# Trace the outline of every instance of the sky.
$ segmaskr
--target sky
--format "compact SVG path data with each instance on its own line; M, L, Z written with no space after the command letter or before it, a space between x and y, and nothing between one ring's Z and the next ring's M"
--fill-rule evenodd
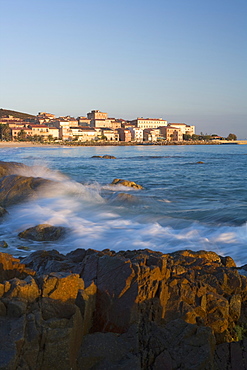
M139 117L160 118L167 119L169 123L180 122L196 126L196 133L215 134L226 136L231 132L236 134L239 139L247 139L247 0L209 0L205 1L191 0L122 0L0 0L0 108L10 109L33 114L44 111L60 116L69 115L76 117L96 109L107 112L110 117L133 119Z

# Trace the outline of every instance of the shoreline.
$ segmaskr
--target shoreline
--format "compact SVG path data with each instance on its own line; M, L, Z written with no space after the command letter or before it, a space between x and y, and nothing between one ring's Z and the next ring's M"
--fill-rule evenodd
M108 142L90 143L92 142L76 143L71 142L65 143L66 142L58 143L37 143L27 141L19 142L12 142L14 141L4 142L0 141L0 148L15 147L56 147L58 148L62 146L71 147L105 146L115 147L118 146L171 146L194 145L220 145L220 143L198 142L186 142L164 143L155 143L157 142L152 143L146 142L148 143L119 142Z

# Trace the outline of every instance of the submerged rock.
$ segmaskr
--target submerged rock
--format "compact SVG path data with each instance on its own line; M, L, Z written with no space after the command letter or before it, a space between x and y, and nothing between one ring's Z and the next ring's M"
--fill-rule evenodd
M52 241L57 240L63 236L65 235L66 229L66 228L59 226L54 226L47 224L39 224L39 225L26 229L26 230L19 233L18 236L23 239L28 239L38 241Z
M102 251L78 249L65 255L61 254L56 251L38 251L20 260L12 257L8 254L0 253L0 340L2 344L0 348L0 368L8 369L27 368L44 370L50 368L54 370L66 369L142 369L146 370L173 369L215 370L237 368L242 369L246 368L245 353L247 347L244 328L247 322L247 278L239 274L234 262L230 257L222 257L213 252L200 251L194 252L187 250L166 254L145 250L113 252L107 249Z
M118 179L117 178L112 181L111 185L121 185L137 189L144 189L143 186L139 185L132 181L120 179Z

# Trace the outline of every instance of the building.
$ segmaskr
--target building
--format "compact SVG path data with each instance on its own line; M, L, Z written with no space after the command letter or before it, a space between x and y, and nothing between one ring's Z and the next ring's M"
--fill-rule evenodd
M119 141L130 142L131 142L132 137L131 136L131 131L129 129L119 128L118 127L117 131L119 135Z
M136 120L132 120L131 123L135 126L139 128L145 129L150 128L157 128L161 126L167 126L167 121L160 118L159 119L143 118L137 118Z
M142 142L143 140L143 129L136 127L130 126L129 128L128 126L128 130L132 133L131 134L132 141L138 142Z
M169 123L168 125L173 127L178 128L181 130L182 134L184 134L191 135L191 136L195 134L195 126L191 126L184 123Z
M160 136L160 131L161 130L157 129L148 128L143 130L143 140L146 141L156 142Z
M102 127L101 132L102 137L105 137L107 141L119 141L119 135L117 131L118 130L116 130L109 128L103 128Z
M90 126L90 119L87 119L89 118L83 116L79 116L77 119L79 126Z
M27 137L31 137L32 135L32 130L31 128L17 127L13 127L9 130L11 130L11 134L12 140L14 139L18 139L21 133L23 133L23 136Z
M171 126L167 126L167 127L159 127L160 133L164 138L165 140L170 141L183 141L183 134L180 128L175 127Z
M87 118L91 121L97 120L100 119L106 120L108 118L108 114L100 111L98 110L92 110L91 112L87 113Z
M98 138L98 132L93 128L86 126L77 126L75 127L70 127L69 133L70 133L69 139L71 140L75 140L73 139L83 142L90 141L94 140Z

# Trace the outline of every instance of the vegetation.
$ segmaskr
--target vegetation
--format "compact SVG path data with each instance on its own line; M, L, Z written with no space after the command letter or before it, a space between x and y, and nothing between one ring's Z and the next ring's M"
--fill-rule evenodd
M230 133L226 139L227 140L232 141L233 140L237 140L237 136L235 135L236 134Z
M1 141L6 140L7 140L7 141L11 139L11 132L8 124L0 124L0 137Z
M32 115L25 113L15 111L11 110L8 110L0 108L0 118L2 118L7 115L10 115L14 117L15 118L25 119L32 118L37 118L33 115Z

